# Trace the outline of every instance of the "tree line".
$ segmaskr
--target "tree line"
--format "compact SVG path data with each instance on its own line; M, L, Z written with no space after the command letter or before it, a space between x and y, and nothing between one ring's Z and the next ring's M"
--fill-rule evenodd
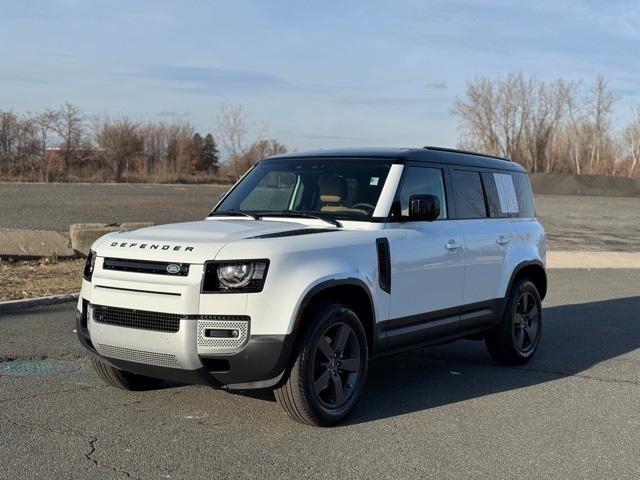
M465 96L455 102L451 112L458 117L461 134L460 147L507 157L523 165L532 172L590 174L640 177L640 107L635 108L634 117L627 125L617 130L613 125L614 107L619 99L603 76L597 76L592 84L558 79L546 82L520 73L513 73L502 79L479 78L468 83Z
M149 121L137 122L125 116L114 118L99 116L88 117L75 105L66 103L56 108L33 114L18 114L12 111L0 111L0 179L9 180L51 182L88 181L141 182L217 182L226 183L234 181L250 166L266 156L287 152L287 147L276 139L263 136L251 141L251 125L242 106L223 106L218 115L218 124L214 132L201 133L188 121L158 122ZM228 159L221 163L220 143L229 151Z
M188 121L134 121L126 117L86 116L76 105L66 104L34 114L22 114L0 110L0 179L28 181L85 181L228 182L236 180L252 165L264 157L287 152L289 148L277 139L257 131L241 105L224 105L219 109L212 132L199 133ZM619 99L604 77L598 76L591 84L561 79L545 81L518 73L513 73L502 79L480 78L468 82L465 94L455 101L451 111L459 120L461 148L507 157L523 165L531 172L593 174L640 177L640 105L636 108L632 120L621 128L614 128L614 108ZM226 154L222 162L221 150Z

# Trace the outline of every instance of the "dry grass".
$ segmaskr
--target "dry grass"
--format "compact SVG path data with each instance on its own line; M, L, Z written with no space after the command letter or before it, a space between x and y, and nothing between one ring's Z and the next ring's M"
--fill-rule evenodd
M78 292L81 285L82 274L85 260L68 260L42 259L31 261L0 261L0 301L12 300Z

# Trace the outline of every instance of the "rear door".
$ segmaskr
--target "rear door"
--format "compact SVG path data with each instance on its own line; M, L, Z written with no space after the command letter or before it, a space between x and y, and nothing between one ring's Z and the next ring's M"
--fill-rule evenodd
M459 222L451 219L449 200L451 193L449 186L446 166L429 165L425 166L407 165L391 211L391 220L386 225L391 257L391 285L390 318L386 330L389 348L395 348L454 335L460 332L459 316L463 293L464 273L464 241ZM407 218L409 197L415 194L432 194L439 198L441 209L440 216L435 222L411 221Z
M465 260L465 275L461 317L463 330L471 330L489 325L495 321L502 295L500 289L503 282L506 255L508 246L511 241L509 222L509 215L495 215L500 209L497 188L504 187L504 179L498 176L498 185L492 173L464 167L451 167L456 209L456 217L464 224Z

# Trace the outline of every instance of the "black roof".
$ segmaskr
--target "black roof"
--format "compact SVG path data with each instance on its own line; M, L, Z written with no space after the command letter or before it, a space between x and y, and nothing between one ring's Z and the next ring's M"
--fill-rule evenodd
M353 148L331 149L303 152L296 152L272 157L268 159L301 158L383 158L403 161L427 162L490 168L525 172L526 170L519 164L505 158L460 150L428 146L421 148Z

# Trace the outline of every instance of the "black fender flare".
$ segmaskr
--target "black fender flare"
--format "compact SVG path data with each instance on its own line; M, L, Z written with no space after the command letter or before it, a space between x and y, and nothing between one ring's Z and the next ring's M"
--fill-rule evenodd
M378 324L376 320L376 316L375 303L370 288L363 280L353 277L349 277L343 279L327 280L313 286L304 296L297 310L292 330L295 334L301 325L302 319L308 306L317 295L328 289L343 286L358 287L366 293L368 300L372 318L370 324L372 336L372 342L370 354L375 351L380 347L381 337Z
M547 279L546 270L544 264L539 260L532 260L528 261L524 261L518 264L514 269L511 275L505 294L505 299L508 295L511 290L516 279L523 270L528 267L533 266L540 267L543 277L544 286L540 292L541 300L545 299L547 292Z

